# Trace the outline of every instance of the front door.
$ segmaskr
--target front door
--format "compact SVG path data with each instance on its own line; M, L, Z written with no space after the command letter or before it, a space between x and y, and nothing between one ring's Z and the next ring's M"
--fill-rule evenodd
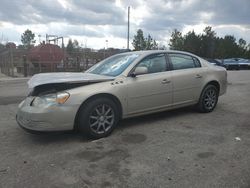
M127 90L128 96L127 95L128 103L128 114L132 115L135 114L152 111L165 108L171 107L172 103L172 79L171 72L167 71L166 60L165 54L155 54L147 57L143 59L140 63L136 65L136 67L141 66L148 68L148 74L138 75L135 77L128 77L126 81Z

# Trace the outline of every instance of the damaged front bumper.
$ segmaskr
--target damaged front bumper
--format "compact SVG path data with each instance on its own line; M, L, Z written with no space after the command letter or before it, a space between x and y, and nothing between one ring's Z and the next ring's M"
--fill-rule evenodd
M62 105L55 105L44 108L40 108L32 106L31 107L31 103L34 98L35 97L27 97L19 106L18 111L16 116L16 120L19 125L20 126L26 130L43 132L44 131L54 131L71 130L74 128L74 124L75 116L77 112L78 108L78 106L64 104Z

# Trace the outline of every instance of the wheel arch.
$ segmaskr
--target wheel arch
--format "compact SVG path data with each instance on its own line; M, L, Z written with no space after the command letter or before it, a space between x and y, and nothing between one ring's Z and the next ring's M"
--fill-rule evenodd
M220 83L218 81L214 80L210 81L203 87L203 89L208 85L213 85L218 89L218 93L220 93Z
M198 100L197 103L199 101L204 90L208 85L212 85L216 87L218 90L218 95L220 92L220 85L218 81L214 80L212 80L208 81L207 83L205 83L203 87L202 86L200 92L198 96Z
M203 113L211 112L215 107L217 103L220 90L220 86L219 82L215 80L210 80L212 81L207 82L204 86L202 90L200 95L199 100L195 106L196 106L197 110ZM212 109L208 110L203 107L203 104L202 99L203 93L205 90L207 86L209 86L210 85L215 86L217 88L218 92L218 94L215 105Z
M96 94L89 97L85 100L82 103L78 109L76 115L75 114L74 125L74 129L78 129L78 124L79 112L81 111L85 104L86 104L90 101L100 97L103 97L111 99L117 106L119 111L119 119L123 118L122 117L123 112L122 105L120 101L115 95L108 93L98 93L100 94Z

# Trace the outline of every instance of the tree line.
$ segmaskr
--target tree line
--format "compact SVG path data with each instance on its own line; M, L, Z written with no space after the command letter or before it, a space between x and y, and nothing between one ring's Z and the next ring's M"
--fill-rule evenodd
M220 59L229 58L250 58L250 44L247 45L246 41L242 37L237 41L233 35L226 35L223 37L218 37L215 31L213 31L211 26L206 26L202 34L197 34L193 31L189 31L188 33L184 35L176 29L174 29L171 35L169 46L170 46L170 49L177 50L181 50L190 52L202 57L209 58L222 58Z
M242 37L237 41L233 35L226 35L223 37L218 37L215 31L213 31L211 26L204 27L203 34L195 34L194 30L190 31L186 34L184 34L176 29L173 30L169 43L170 49L177 50L187 51L195 54L202 57L209 58L235 58L233 57L242 58L250 58L250 46ZM138 29L133 39L132 44L135 51L142 50L148 50L165 49L165 47L160 47L156 40L149 34L145 37L142 29ZM35 34L31 30L27 29L21 36L22 45L20 45L17 47L28 49L35 45ZM66 49L69 54L79 51L80 47L78 41L69 39ZM6 47L2 44L0 44L0 50Z

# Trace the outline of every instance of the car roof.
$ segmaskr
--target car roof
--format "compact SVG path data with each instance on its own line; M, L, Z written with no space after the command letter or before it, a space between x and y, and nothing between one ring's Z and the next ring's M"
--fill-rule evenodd
M179 53L193 56L198 57L197 55L187 52L183 51L173 50L144 50L142 51L136 51L121 53L119 54L136 54L143 55L141 54L146 55L148 55L158 53Z

